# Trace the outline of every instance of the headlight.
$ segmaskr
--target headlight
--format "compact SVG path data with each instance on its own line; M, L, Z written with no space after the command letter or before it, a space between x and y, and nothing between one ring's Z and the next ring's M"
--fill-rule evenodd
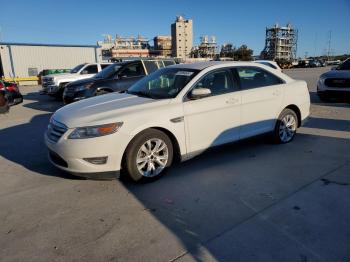
M117 122L119 123L114 123L96 126L82 127L76 128L68 137L68 139L81 139L90 138L108 135L117 132L119 128L123 125L123 122Z
M81 91L89 89L89 88L95 83L91 82L84 85L80 86L79 86L74 90L78 91Z
M324 84L326 77L322 76L320 76L319 81L321 84Z

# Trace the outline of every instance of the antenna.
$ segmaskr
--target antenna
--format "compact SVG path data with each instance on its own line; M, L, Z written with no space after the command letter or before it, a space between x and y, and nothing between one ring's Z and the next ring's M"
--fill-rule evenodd
M328 44L327 59L328 62L330 60L331 46L332 31L332 30L329 31Z

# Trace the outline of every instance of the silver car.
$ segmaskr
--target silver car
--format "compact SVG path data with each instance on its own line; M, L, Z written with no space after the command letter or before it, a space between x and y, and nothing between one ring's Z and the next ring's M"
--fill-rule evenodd
M343 62L343 63L329 71L321 75L317 84L317 93L321 101L327 101L331 98L335 97L350 98L350 58L349 58Z

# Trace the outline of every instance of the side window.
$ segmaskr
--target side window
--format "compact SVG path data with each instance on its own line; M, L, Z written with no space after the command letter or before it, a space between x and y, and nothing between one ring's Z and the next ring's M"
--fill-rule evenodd
M97 65L91 65L86 67L81 71L85 73L83 74L96 74L98 71L98 69Z
M111 64L101 64L101 70L102 70L110 65Z
M157 61L157 62L159 69L164 67L163 61L159 60L161 61Z
M176 63L172 60L163 60L164 65L167 66L173 65Z
M150 74L158 70L158 66L157 61L149 61L145 60L143 61L148 73L149 74Z
M243 89L248 89L261 87L275 85L283 84L284 82L279 78L271 73L259 68L253 67L241 67L236 69L240 80L242 90Z
M227 70L220 70L213 72L206 75L198 82L194 88L207 88L211 90L211 95L213 96L235 91L235 90L230 74L231 73Z
M144 75L144 71L141 63L136 63L138 64L131 64L126 66L119 74L120 75L126 78L133 77L143 76Z

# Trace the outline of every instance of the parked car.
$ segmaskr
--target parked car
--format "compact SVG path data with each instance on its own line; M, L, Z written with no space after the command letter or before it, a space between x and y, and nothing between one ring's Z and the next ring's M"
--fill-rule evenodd
M57 74L48 75L42 77L42 92L58 98L62 99L62 97L65 85L71 82L82 79L90 78L111 64L112 63L85 63L79 65L72 69L69 73Z
M9 106L11 106L19 104L23 102L23 98L22 94L21 94L17 84L12 82L2 81L0 79L0 90L4 91L6 97L8 102Z
M118 173L123 168L133 180L137 181L159 176L169 167L175 159L187 160L212 147L264 133L271 133L275 143L289 143L294 137L297 129L309 115L310 103L309 92L305 81L295 80L280 72L264 65L248 62L211 62L175 65L160 69L137 82L124 93L115 93L79 101L63 107L54 113L51 119L45 136L46 144L49 150L49 159L57 167L77 175L88 177L102 177L108 174Z
M1 90L0 91L0 114L3 114L8 112L9 111L9 107L7 98L5 94L5 91Z
M317 93L321 101L327 101L331 98L337 97L348 98L350 97L350 58L349 58L338 66L334 68L334 70L329 71L321 75L318 81L317 86Z
M38 80L39 78L38 84L41 85L42 85L43 81L43 77L48 75L57 74L69 73L72 70L70 69L45 69L41 71L40 72L38 75Z
M276 62L268 60L255 60L254 62L258 63L263 64L279 71L283 71L282 70L278 64Z
M160 60L142 59L128 61L112 64L91 78L76 81L66 85L63 95L63 102L66 104L83 99L112 92L119 92L127 90L130 86L145 76L159 69L169 65L174 65L176 61L169 59Z
M309 66L310 68L321 67L322 65L319 60L310 60L309 62Z

